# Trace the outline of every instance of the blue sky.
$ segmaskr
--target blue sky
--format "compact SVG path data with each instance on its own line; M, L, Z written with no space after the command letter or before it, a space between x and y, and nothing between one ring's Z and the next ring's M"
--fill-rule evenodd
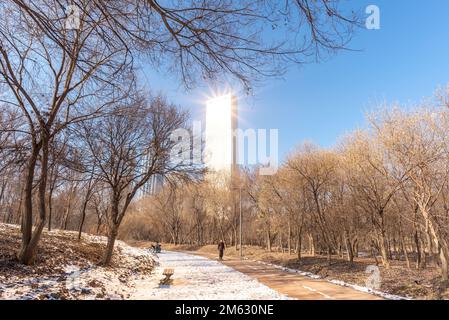
M262 85L255 88L253 95L241 98L239 105L242 128L279 128L279 154L281 159L296 146L305 140L312 141L324 147L332 147L342 135L364 125L364 114L368 111L376 109L380 104L397 102L409 105L416 104L433 95L438 87L443 87L449 85L449 0L432 0L426 1L412 0L352 1L354 7L363 8L370 4L375 4L380 8L381 18L381 30L359 30L349 47L360 51L342 51L324 62L291 67L288 73L281 79L267 79ZM187 92L175 78L167 78L166 75L145 70L145 80L153 90L162 92L172 101L190 110L193 120L202 120L204 109L204 102L209 90L206 84Z

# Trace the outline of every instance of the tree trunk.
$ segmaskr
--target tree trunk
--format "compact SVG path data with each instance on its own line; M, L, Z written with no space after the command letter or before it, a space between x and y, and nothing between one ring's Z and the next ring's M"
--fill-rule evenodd
M449 278L449 272L448 268L449 258L449 253L445 248L441 247L440 248L440 252L439 252L441 264L441 278L442 282L448 282Z
M96 216L97 214L97 219L96 234L99 235L102 222L102 217L100 209L96 206L95 205Z
M23 193L24 195L23 208L23 212L21 221L22 241L21 248L18 254L18 258L21 263L27 264L31 264L32 256L29 246L31 240L32 232L32 193L34 176L36 164L37 159L39 151L36 146L33 145L32 153L28 162L27 171L25 178L25 185Z
M349 235L347 231L345 231L344 235L346 247L347 253L347 258L349 263L350 261L350 264L353 264L354 258L354 254L352 245L350 240Z
M404 236L402 231L402 227L401 220L399 220L399 235L400 245L404 255L406 262L407 268L410 269L411 269L410 262L408 255L407 249L406 248Z
M279 232L279 249L281 253L284 253L283 242L282 233L280 229Z
M68 224L68 219L70 214L72 203L72 197L74 193L74 191L75 190L71 189L67 199L66 200L66 206L62 221L61 220L60 228L64 230L67 230Z
M267 249L270 253L272 251L271 242L271 234L268 226L266 229L266 239L267 245Z
M238 251L238 242L237 238L238 240L237 231L237 227L235 227L234 230L234 236L235 246L235 250Z
M407 268L410 269L411 269L410 261L409 258L405 243L404 237L402 235L401 237L401 245L402 249L406 262Z
M425 234L427 249L427 251L431 261L431 263L435 262L434 249L433 249L431 232L430 231L428 222L427 221L426 226ZM426 262L426 259L423 260ZM425 251L424 254L425 256Z
M53 203L53 195L56 185L57 175L56 170L58 169L52 169L50 176L51 178L49 189L48 200L47 198L48 206L48 231L51 231L52 223ZM54 164L54 166L58 166L56 165Z
M22 206L24 195L24 191L22 190L21 189L19 202L15 216L16 218L15 220L16 224L20 224L21 226L21 231L22 233L22 228L23 224L22 223L23 214Z
M66 230L67 230L68 224L68 220L70 212L70 208L71 204L69 202L69 206L66 209L65 215L63 220L62 223L61 229Z
M383 266L387 269L391 268L390 267L389 257L388 252L388 246L387 239L385 234L384 219L384 213L379 211L378 216L380 217L381 221L380 220L380 225L376 226L378 227L378 244L380 251Z
M6 181L4 181L1 186L0 197L0 212L3 206L3 202L4 194L6 187L7 184ZM8 210L5 210L5 213L3 221L7 223L8 217Z
M396 255L397 251L398 253L397 246L397 240L395 235L393 235L392 244L392 248L391 252L392 250L391 258L393 258L393 254Z
M438 224L427 212L424 216L428 223L429 230L433 237L435 242L435 244L439 251L440 264L441 280L442 282L447 283L449 279L449 250L448 245L444 236L441 232Z
M37 246L45 221L45 200L39 204L40 219L33 233L33 193L33 184L37 159L41 148L37 145L33 143L32 151L28 162L27 171L25 178L23 213L21 226L22 234L22 241L21 248L18 254L18 260L25 265L29 265L34 262ZM41 180L39 184L39 198L41 201L42 191L45 192L46 182L46 178L45 176L48 163L48 152L44 152L42 159ZM42 211L42 205L44 205L44 209Z
M82 210L81 219L78 230L78 240L80 240L81 239L82 231L86 215L86 211L89 197L88 194L84 200Z
M388 255L387 241L384 234L381 234L379 241L380 250L381 252L382 262L385 268L388 269L390 268L390 264L389 260Z
M371 254L375 261L376 266L379 266L379 262L377 258L377 254L376 245L374 240L372 240L370 245L371 253Z
M358 239L356 238L353 242L352 246L353 254L354 257L358 257L359 255L359 250Z
M51 231L52 215L52 198L53 190L50 190L48 198L48 231Z
M392 251L391 246L391 241L388 240L388 237L386 243L387 243L387 247L388 259L391 260L393 259Z
M308 235L309 241L309 251L311 256L315 256L315 246L314 239L312 234L310 234Z
M302 262L301 261L302 255L301 249L302 245L302 232L300 231L298 231L297 244L297 255L298 261Z
M291 255L291 225L289 220L288 225L288 244L287 242L288 248L288 254Z
M112 258L115 243L118 233L118 228L119 227L114 224L110 227L111 229L108 236L108 240L105 253L104 255L102 264L106 266L110 265Z
M422 265L421 262L421 256L422 258L421 250L419 242L418 230L416 229L415 228L414 239L415 245L417 253L416 256L416 269L420 269Z

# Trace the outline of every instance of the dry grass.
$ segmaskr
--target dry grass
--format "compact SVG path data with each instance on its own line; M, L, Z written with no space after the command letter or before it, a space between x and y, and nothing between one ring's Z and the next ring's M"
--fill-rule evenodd
M16 255L20 247L21 239L21 234L19 228L15 226L10 226L6 229L2 228L0 236L0 276L10 276L17 273L23 276L37 274L43 276L50 276L56 273L63 273L62 267L75 261L82 268L86 267L91 264L95 264L100 263L105 245L101 243L95 243L78 240L75 234L63 234L49 233L44 230L38 250L37 258L35 262L32 266L25 266L17 262Z

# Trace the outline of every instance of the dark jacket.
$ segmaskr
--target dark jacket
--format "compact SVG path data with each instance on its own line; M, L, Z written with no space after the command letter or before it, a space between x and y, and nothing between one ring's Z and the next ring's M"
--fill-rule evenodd
M224 251L225 250L225 246L224 242L220 242L218 245L218 250L220 251Z

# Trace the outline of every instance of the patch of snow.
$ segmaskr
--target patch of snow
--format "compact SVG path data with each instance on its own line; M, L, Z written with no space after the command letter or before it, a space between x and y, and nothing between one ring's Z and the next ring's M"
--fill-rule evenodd
M329 280L327 281L341 286L348 287L352 288L358 291L364 292L382 297L386 299L393 300L412 300L412 298L395 295L384 292L366 287L347 283L343 281L339 280Z
M90 263L85 268L80 268L76 261L68 265L62 266L62 271L55 271L53 276L31 275L23 277L0 275L0 299L15 300L46 299L52 300L59 299L126 299L136 289L128 284L142 278L150 278L155 276L148 272L144 273L137 269L139 264L143 260L153 264L155 256L147 250L131 247L121 241L116 241L116 247L120 253L120 267L111 268L98 266ZM83 234L83 239L88 242L103 243L107 241L107 237ZM70 235L77 236L77 232L54 230L49 233L53 234ZM0 231L19 227L12 225L0 224ZM70 251L67 247L65 254L70 255ZM22 266L26 269L30 266Z
M321 279L322 277L313 273L309 272L307 272L296 269L289 268L282 266L266 262L261 261L257 261L257 263L259 263L265 265L288 272L292 273L296 273L300 275L308 277L314 279Z
M136 290L131 296L132 299L168 300L181 300L185 299L200 300L206 299L211 300L283 300L290 298L275 291L252 278L214 260L184 253L164 251L158 255L159 259L159 265L156 269L157 278L136 282ZM159 281L163 278L162 274L164 268L169 268L174 269L173 281L173 285L167 286L159 286Z
M358 257L370 257L372 254L368 252L367 252L362 251L358 252Z

